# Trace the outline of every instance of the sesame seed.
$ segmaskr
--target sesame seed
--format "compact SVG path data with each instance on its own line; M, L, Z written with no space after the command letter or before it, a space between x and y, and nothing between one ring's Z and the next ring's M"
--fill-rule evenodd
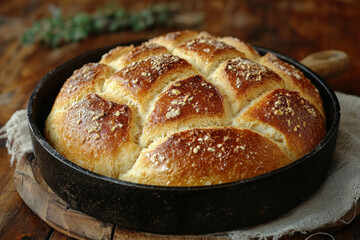
M281 105L283 103L279 100L278 100L275 102L275 106Z
M210 51L210 49L209 48L205 48L203 51L207 53L211 52Z
M184 98L184 102L186 102L190 96L190 94L187 94Z
M112 133L113 132L118 128L122 128L123 126L124 125L120 123L115 125L111 128Z
M168 119L173 118L179 115L180 115L180 109L170 109L170 111L166 113L166 118Z
M314 109L312 108L308 108L307 110L309 114L310 114L314 117L316 117L316 113Z
M179 104L179 100L177 99L175 99L171 101L171 105L175 105Z
M200 149L200 148L199 144L198 146L196 146L193 150L194 153L198 153Z
M181 92L180 91L176 89L172 89L171 92L175 95L179 95Z
M282 110L278 110L278 109L274 111L274 114L278 116L282 116L284 114Z
M299 80L301 78L299 74L297 73L292 74L296 77L295 78Z
M93 117L92 120L96 120L104 116L105 115L103 111L102 113L101 113L98 115Z
M215 152L215 149L210 147L209 146L207 150L210 152Z
M96 131L95 130L94 128L90 128L92 129L88 129L87 131L89 134Z
M137 84L139 82L138 79L134 79L130 81L134 84Z

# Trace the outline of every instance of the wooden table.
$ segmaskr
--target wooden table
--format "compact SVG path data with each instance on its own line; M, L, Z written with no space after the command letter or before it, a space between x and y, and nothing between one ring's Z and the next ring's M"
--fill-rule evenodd
M330 86L336 90L360 96L360 64L360 60L357 55L360 51L360 33L359 29L360 17L358 13L360 2L356 0L323 0L319 1L303 0L288 1L284 0L269 1L263 0L249 0L243 1L227 0L203 0L199 1L181 1L182 10L203 12L205 17L203 23L196 29L205 30L216 35L232 35L254 44L274 50L295 59L300 59L313 52L329 49L339 49L348 53L351 60L351 67L345 74L328 80ZM16 110L25 108L29 97L36 84L45 74L58 65L71 58L85 51L116 43L139 39L148 38L179 28L155 29L134 33L129 31L92 37L80 43L68 44L57 49L36 45L23 46L18 40L25 29L31 25L33 21L49 14L48 10L49 2L36 0L30 1L13 0L15 1L2 1L0 7L0 127L4 125L10 117ZM5 141L0 141L0 239L70 239L55 231L33 213L24 203L15 189L12 178L14 169L9 163L10 158L5 147ZM93 0L89 1L81 0L76 1L58 0L51 3L61 7L66 14L72 15L80 11L93 11L102 1ZM336 239L360 239L360 219L356 218L351 224L339 229L329 230ZM133 5L127 1L119 1L129 7L138 8L156 1L134 1ZM331 239L325 236L315 236L310 239ZM298 235L290 239L304 239L304 236Z

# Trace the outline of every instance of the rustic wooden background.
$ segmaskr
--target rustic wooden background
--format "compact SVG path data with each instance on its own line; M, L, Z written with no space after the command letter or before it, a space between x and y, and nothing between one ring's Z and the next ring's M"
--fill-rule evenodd
M328 80L331 87L338 91L360 96L360 60L357 55L360 51L360 0L276 0L272 1L264 0L247 0L239 1L233 0L163 1L112 1L129 8L137 9L155 2L179 2L181 7L185 11L194 11L204 13L204 22L196 28L207 31L215 35L230 35L260 46L271 49L298 60L313 52L330 49L337 49L345 51L350 56L351 66L349 70L340 76ZM15 111L26 107L28 99L37 82L50 70L69 59L85 51L116 43L139 39L148 38L180 28L168 28L149 30L136 33L130 31L91 37L83 42L66 45L56 49L38 45L21 45L19 38L24 31L36 20L49 15L48 6L52 4L61 7L66 15L73 15L81 11L92 11L105 2L98 0L63 0L51 1L29 0L0 0L0 126L1 128ZM10 166L5 141L0 141L0 239L70 239L65 236L53 230L29 210L15 190L12 179L14 168ZM360 239L360 220L356 219L348 226L339 229L335 229L332 233L336 239ZM310 239L331 239L325 236L315 236ZM299 235L296 239L305 238Z

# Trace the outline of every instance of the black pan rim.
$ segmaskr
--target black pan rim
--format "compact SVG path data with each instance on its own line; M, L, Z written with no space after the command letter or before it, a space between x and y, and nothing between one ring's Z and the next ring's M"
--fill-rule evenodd
M193 186L183 187L163 186L139 184L138 183L128 182L98 174L81 167L60 155L46 140L43 135L41 130L38 128L32 108L38 92L47 80L54 75L61 71L63 71L81 58L93 55L100 52L106 52L114 47L124 45L124 46L132 44L137 45L147 40L143 40L137 40L124 43L115 44L101 48L88 51L69 60L52 70L41 79L34 89L29 99L27 108L28 122L29 127L38 141L45 150L59 161L76 171L102 181L133 188L150 190L165 191L177 191L209 191L221 188L229 188L241 184L246 184L258 181L260 181L273 175L279 174L308 160L314 155L333 138L337 131L339 125L341 113L339 102L335 93L324 80L310 69L298 62L288 57L268 49L258 46L254 46L257 51L261 54L268 52L272 53L281 59L293 65L302 71L313 83L314 81L324 89L330 98L335 110L334 119L330 126L324 139L312 150L300 159L296 160L292 163L280 168L267 173L250 178L227 183L205 186Z

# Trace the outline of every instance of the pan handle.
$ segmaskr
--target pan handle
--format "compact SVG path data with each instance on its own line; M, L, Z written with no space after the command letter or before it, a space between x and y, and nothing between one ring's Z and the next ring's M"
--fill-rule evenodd
M299 61L322 77L327 79L333 77L337 76L345 72L349 68L350 64L350 59L348 55L344 52L339 50L326 50L311 54Z

